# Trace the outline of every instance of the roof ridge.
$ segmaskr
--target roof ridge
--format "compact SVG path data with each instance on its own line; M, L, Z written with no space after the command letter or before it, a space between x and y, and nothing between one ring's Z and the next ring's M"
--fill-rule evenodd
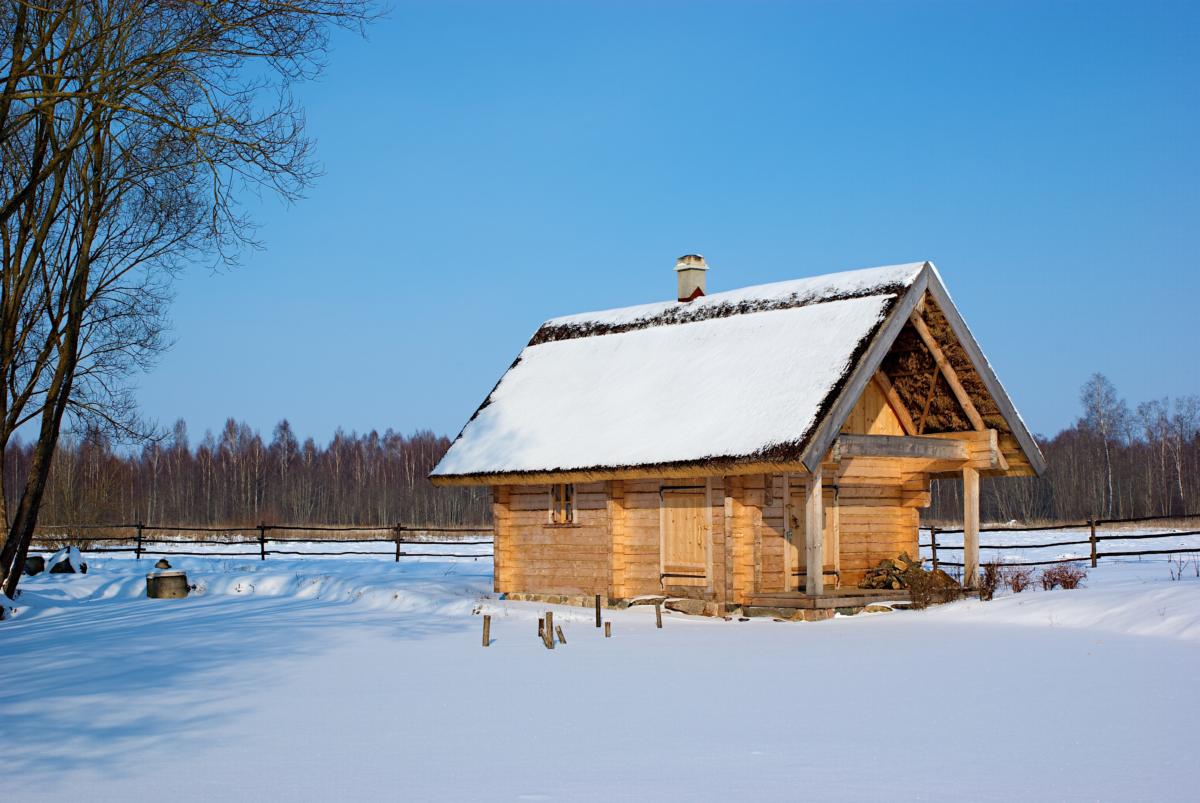
M909 288L927 262L919 262L844 271L733 289L702 297L690 302L675 301L631 306L554 318L542 324L529 342L529 346L569 339L619 333L652 327L681 324L764 311L788 309L842 300L901 293Z

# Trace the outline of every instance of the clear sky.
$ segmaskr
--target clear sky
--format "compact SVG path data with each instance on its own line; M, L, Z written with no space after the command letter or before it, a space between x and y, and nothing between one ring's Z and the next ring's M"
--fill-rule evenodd
M265 246L232 272L191 271L178 285L173 348L140 383L144 411L164 423L186 418L194 440L232 415L268 433L285 416L301 434L326 440L336 428L457 431L541 322L554 315L673 298L675 256L692 251L707 255L709 291L858 267L931 259L1032 429L1048 435L1075 420L1078 387L1093 370L1106 372L1129 400L1200 392L1200 45L1200 3L769 2L397 2L366 39L338 35L323 79L300 90L325 175L305 200L291 207L268 202L259 213Z

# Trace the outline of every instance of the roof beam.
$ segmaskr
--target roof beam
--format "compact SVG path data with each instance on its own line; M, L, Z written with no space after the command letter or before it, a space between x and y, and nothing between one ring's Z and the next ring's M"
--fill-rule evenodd
M893 459L911 459L944 462L966 462L971 456L966 442L950 439L909 436L869 435L856 435L844 434L839 437L834 446L834 460L857 457L881 457Z
M918 421L916 425L916 434L920 435L924 433L925 424L936 392L936 381L941 372L936 365L929 375L929 385L923 407Z
M919 312L914 311L910 316L911 322L933 357L938 367L947 381L959 404L974 429L982 432L986 427L981 417L967 393L960 382L954 369L951 365Z
M982 431L934 433L925 437L954 440L964 443L970 455L969 465L986 473L998 472L1003 473L1009 472L1010 466L999 445L999 432L993 428Z
M917 431L910 413L886 374L881 369L874 374L874 381L887 400L894 413L897 417L906 435L916 435Z

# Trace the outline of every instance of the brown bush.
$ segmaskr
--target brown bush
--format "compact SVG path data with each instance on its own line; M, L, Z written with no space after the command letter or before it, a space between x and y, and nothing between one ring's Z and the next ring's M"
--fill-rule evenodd
M1001 569L1000 564L993 562L984 564L982 574L978 582L979 599L983 601L990 601L994 596L995 592L1001 581Z
M1020 593L1030 586L1032 582L1032 573L1028 569L1020 567L1014 567L1005 572L1003 579L1005 584L1012 593L1016 594Z
M1051 590L1058 587L1065 589L1077 589L1087 577L1087 572L1082 568L1068 564L1059 564L1043 571L1041 581L1044 590Z

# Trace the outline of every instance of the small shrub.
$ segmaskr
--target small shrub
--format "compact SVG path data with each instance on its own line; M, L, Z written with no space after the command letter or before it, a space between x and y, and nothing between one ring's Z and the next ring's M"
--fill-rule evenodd
M1032 581L1032 574L1027 568L1015 567L1010 569L1005 573L1004 578L1005 584L1013 594L1018 594L1028 588Z
M979 599L983 601L989 601L993 599L995 592L1001 581L1001 569L999 564L995 562L984 563L982 574L978 582Z
M1087 575L1085 569L1067 564L1059 564L1045 570L1042 574L1041 580L1043 589L1050 590L1060 587L1068 590L1078 588Z

